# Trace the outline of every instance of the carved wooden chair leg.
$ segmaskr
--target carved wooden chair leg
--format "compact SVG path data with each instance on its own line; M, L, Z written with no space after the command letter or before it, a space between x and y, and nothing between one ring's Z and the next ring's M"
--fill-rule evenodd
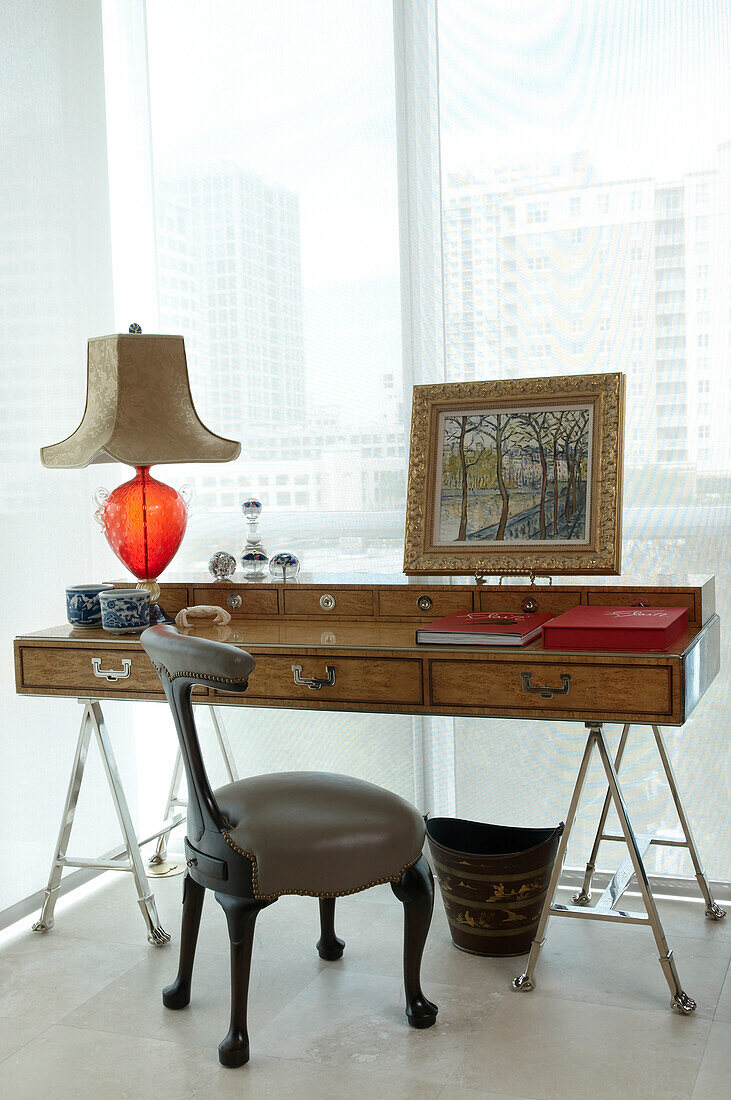
M226 1067L238 1067L249 1061L249 1042L247 1028L247 1010L250 969L255 922L260 911L273 902L236 897L215 892L216 899L224 910L227 919L230 943L231 987L231 1018L229 1032L219 1046L219 1062Z
M189 1004L191 993L191 982L198 934L205 892L205 888L192 879L190 875L186 874L183 885L183 906L178 973L174 982L163 990L163 1005L171 1009L181 1009Z
M335 908L335 897L319 898L320 922L321 936L316 945L320 958L329 961L334 961L342 957L345 945L345 941L337 937L334 926Z
M438 1007L427 999L421 990L420 971L423 951L430 924L434 901L434 887L431 869L423 855L420 860L406 871L398 883L392 883L392 890L404 906L405 921L404 932L404 981L406 997L406 1013L409 1024L413 1027L422 1029L432 1026L436 1020Z

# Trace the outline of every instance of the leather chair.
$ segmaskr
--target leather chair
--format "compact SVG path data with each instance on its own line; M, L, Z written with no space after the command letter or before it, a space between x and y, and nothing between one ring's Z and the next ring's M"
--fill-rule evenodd
M248 1062L247 1001L254 926L259 912L287 893L319 897L320 938L316 946L321 959L339 960L345 945L334 932L335 899L387 881L404 907L404 977L407 1020L412 1027L426 1028L434 1024L438 1009L422 993L420 982L421 959L433 909L434 887L430 868L422 854L426 826L419 812L402 798L375 785L346 776L314 772L275 773L239 780L212 791L208 780L195 727L191 698L193 686L200 684L224 692L243 693L256 664L252 655L232 645L179 634L175 627L160 624L143 631L140 642L156 667L173 714L188 784L186 855L188 870L184 880L179 969L174 983L163 990L164 1006L180 1010L190 1003L192 970L205 890L211 889L226 915L230 941L231 975L231 1019L229 1032L218 1048L222 1065L236 1067Z

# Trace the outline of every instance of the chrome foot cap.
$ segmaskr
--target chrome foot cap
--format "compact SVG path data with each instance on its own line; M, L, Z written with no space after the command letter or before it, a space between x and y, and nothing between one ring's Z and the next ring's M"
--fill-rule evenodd
M42 933L50 931L54 924L53 920L48 921L40 920L32 924L32 931L35 932Z
M150 930L147 937L149 943L154 946L159 947L163 946L170 942L171 938L170 934L165 931L161 926L159 926Z
M671 1005L672 1010L681 1015L689 1015L693 1013L697 1007L696 1002L685 993L681 991L672 998Z
M531 991L534 989L534 985L532 981L525 972L512 981L512 988L516 991Z
M726 910L715 902L714 902L705 910L705 915L706 919L714 921L722 920L726 915Z
M582 891L572 896L571 900L575 905L584 907L589 906L591 899L591 893L589 893Z

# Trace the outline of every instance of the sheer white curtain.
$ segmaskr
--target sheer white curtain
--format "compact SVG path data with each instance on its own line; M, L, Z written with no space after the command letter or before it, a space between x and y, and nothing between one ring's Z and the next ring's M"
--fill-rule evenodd
M728 624L731 607L731 453L728 420L731 408L730 331L731 84L728 61L731 9L725 0L664 4L641 0L604 4L534 0L439 0L442 191L447 368L450 380L623 370L628 380L624 520L623 574L630 576L716 573L718 610L725 628L724 669L682 731L667 729L668 744L709 875L731 881L728 807L731 754L727 730L731 717ZM583 732L579 726L457 721L455 741L457 806L462 816L531 825L552 824L564 813ZM637 823L672 836L678 822L662 783L651 735L640 734L622 766ZM604 791L597 775L583 829L577 830L567 862L581 865L588 851ZM688 876L691 866L681 849L654 849L652 868L668 876Z
M348 4L217 0L204 6L192 0L148 0L148 4L104 4L110 163L131 185L112 173L112 218L118 330L133 320L185 336L192 390L199 414L213 430L242 441L241 459L224 467L171 467L160 474L174 484L191 481L197 494L186 538L172 566L176 573L204 572L213 550L225 549L239 557L246 537L240 501L255 494L264 504L260 531L268 554L290 549L301 558L303 572L347 578L400 571L407 454L402 367L393 15L390 0L356 0ZM278 768L317 767L356 773L422 802L420 740L409 716L322 714L273 710L224 710L222 714L242 773ZM138 298L128 228L138 210L145 249L154 242L156 287L153 295L144 277ZM134 715L139 732L148 729L162 776L168 763L165 750L152 736L157 714L140 705ZM148 777L140 806L144 819L160 806ZM211 742L209 757L216 778L217 754Z
M94 523L91 492L101 479L97 471L48 471L40 465L39 447L62 440L77 424L84 409L87 337L113 330L112 286L100 4L71 0L8 0L0 6L0 94L3 105L0 136L2 146L0 264L0 383L2 390L0 529L4 596L0 602L3 708L0 801L3 871L0 881L0 909L19 916L14 907L45 886L82 712L75 700L16 697L11 654L13 635L65 621L64 586L117 575L119 568ZM119 841L116 820L93 746L74 836L74 851L85 854L112 849ZM133 744L125 732L125 709L114 707L120 767L134 775Z

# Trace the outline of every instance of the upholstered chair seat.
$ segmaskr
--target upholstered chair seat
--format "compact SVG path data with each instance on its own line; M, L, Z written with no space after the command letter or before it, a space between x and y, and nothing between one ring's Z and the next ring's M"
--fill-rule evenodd
M438 1008L423 995L420 983L421 958L431 918L434 894L431 870L422 853L426 829L421 814L401 797L370 783L343 775L313 772L274 773L238 780L213 791L210 787L194 721L191 690L199 683L220 692L244 693L255 670L255 658L235 646L180 634L173 626L161 625L147 629L140 638L157 671L173 714L188 785L186 855L188 870L183 883L183 912L178 976L162 993L165 1007L180 1010L189 1004L196 944L206 888L213 891L227 918L231 955L231 1020L229 1032L218 1048L222 1065L239 1066L248 1061L247 1005L249 974L255 922L259 912L287 893L318 897L321 935L316 946L321 958L331 961L341 958L345 944L335 933L335 898L388 881L404 909L404 985L408 1023L423 1029L435 1023Z
M252 861L255 896L265 898L294 894L332 897L354 893L379 883L399 881L406 870L420 860L424 838L424 820L417 810L402 798L373 784L344 775L312 772L288 772L263 775L231 783L213 792L228 828L224 836L230 845Z

